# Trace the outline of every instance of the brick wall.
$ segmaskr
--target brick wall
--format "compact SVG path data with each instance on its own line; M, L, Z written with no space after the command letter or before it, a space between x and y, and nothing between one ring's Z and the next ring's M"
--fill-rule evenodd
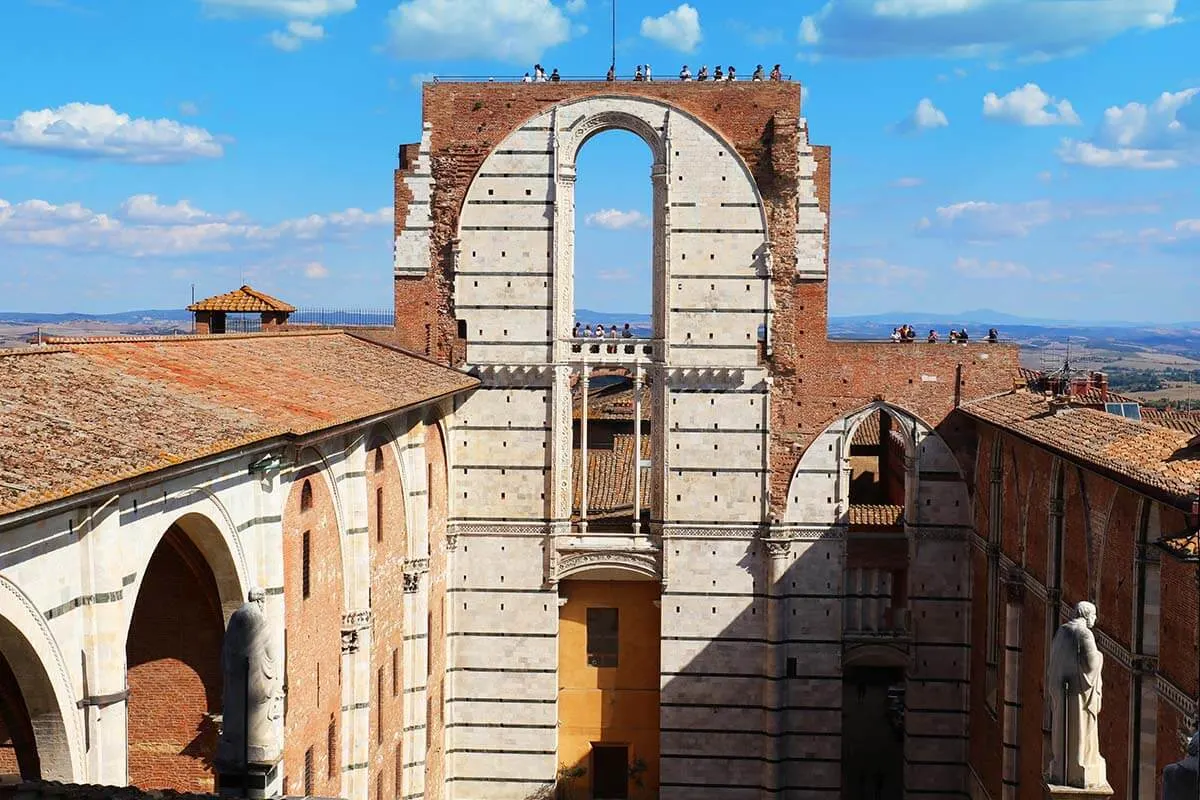
M288 690L286 699L284 767L288 794L304 794L305 752L312 748L312 795L341 796L341 622L344 594L341 548L334 504L324 475L316 473L298 478L292 486L283 514L284 546L284 588L286 631L286 679ZM306 530L309 535L309 597L303 597L303 541ZM336 754L332 766L328 757L328 731L333 724ZM306 482L311 487L312 507L300 510Z
M128 774L130 783L142 788L168 788L180 791L211 791L214 785L212 764L217 738L217 727L208 715L221 712L221 678L220 656L224 625L216 582L204 558L183 532L173 527L161 540L150 561L138 593L127 642L128 688Z
M397 784L399 748L403 730L404 596L403 587L404 564L408 553L408 536L405 511L405 489L389 437L380 436L367 455L367 472L371 597L374 620L371 657L370 770L369 798L397 798L402 796L401 787Z
M425 800L439 800L443 795L444 765L444 685L446 662L446 628L444 614L446 599L446 572L447 562L446 539L448 508L447 460L443 437L439 425L431 423L426 426L424 447L428 480L428 500L429 508L428 525L429 547L429 670L427 678L427 742L425 792Z
M1003 740L1001 719L998 713L1003 697L1001 688L996 691L996 715L990 711L987 702L986 660L987 656L988 608L987 596L988 576L988 560L986 555L977 549L972 549L972 592L971 620L970 721L969 730L970 738L969 757L972 766L993 798L1000 798L1001 792L1003 749L1000 745ZM997 618L1003 646L1003 603L997 603ZM1001 659L999 676L996 683L997 687L1003 687L1003 659Z
M26 778L40 778L40 767L31 722L25 701L15 676L7 660L0 653L0 775L19 775Z
M1200 605L1196 587L1196 567L1165 554L1161 558L1161 580L1160 653L1159 670L1187 694L1194 696L1197 690L1196 662L1198 649L1197 636L1197 615ZM1162 513L1162 530L1166 534L1185 530L1185 521L1181 513Z

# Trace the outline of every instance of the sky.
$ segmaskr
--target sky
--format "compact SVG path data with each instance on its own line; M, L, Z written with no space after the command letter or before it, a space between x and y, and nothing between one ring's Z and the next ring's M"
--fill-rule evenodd
M397 146L420 138L420 83L435 76L520 76L537 61L568 76L603 75L612 49L612 0L0 0L0 180L0 311L106 312L179 306L247 283L301 306L387 308L391 301L391 198ZM776 62L805 88L802 112L814 142L832 146L831 314L991 309L1024 316L1169 322L1200 319L1200 61L1196 0L845 0L742 3L620 0L616 15L617 74L629 77L637 64L651 63L656 81L674 78L681 65L736 65L741 77ZM596 310L636 312L649 308L649 151L633 135L611 132L591 140L580 156L577 190L577 302Z

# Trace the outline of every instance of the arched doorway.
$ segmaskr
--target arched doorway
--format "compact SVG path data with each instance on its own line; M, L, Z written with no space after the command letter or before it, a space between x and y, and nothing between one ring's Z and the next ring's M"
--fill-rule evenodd
M214 716L221 712L221 651L225 620L218 574L226 584L232 579L230 607L242 598L233 561L216 525L199 515L187 515L168 528L150 558L140 584L126 642L128 698L128 775L130 784L144 788L161 788L193 792L212 792L214 785L214 759L219 732ZM215 569L208 559L216 558Z

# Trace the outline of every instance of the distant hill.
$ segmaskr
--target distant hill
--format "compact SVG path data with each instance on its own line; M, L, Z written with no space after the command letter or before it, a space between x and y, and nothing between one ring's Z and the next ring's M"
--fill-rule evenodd
M191 321L192 314L184 309L152 309L150 310L136 310L106 314L93 314L77 312L59 313L31 312L0 312L0 322L23 324L38 324L61 323L81 321L98 321L127 324L151 321Z

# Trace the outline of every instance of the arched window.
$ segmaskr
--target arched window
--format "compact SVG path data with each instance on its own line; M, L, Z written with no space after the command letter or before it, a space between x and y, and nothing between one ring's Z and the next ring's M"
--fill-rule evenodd
M628 322L633 338L651 337L651 317L653 238L652 185L650 175L653 158L650 148L635 134L621 130L610 130L596 135L582 146L576 162L575 202L576 214L574 261L574 301L575 319L581 326L603 324L606 331L616 324L619 337Z
M306 479L302 486L300 498L300 511L306 511L312 508L313 501L313 493L311 481Z
M383 445L381 444L374 450L374 461L373 468L375 473L380 473L384 471L384 462Z

